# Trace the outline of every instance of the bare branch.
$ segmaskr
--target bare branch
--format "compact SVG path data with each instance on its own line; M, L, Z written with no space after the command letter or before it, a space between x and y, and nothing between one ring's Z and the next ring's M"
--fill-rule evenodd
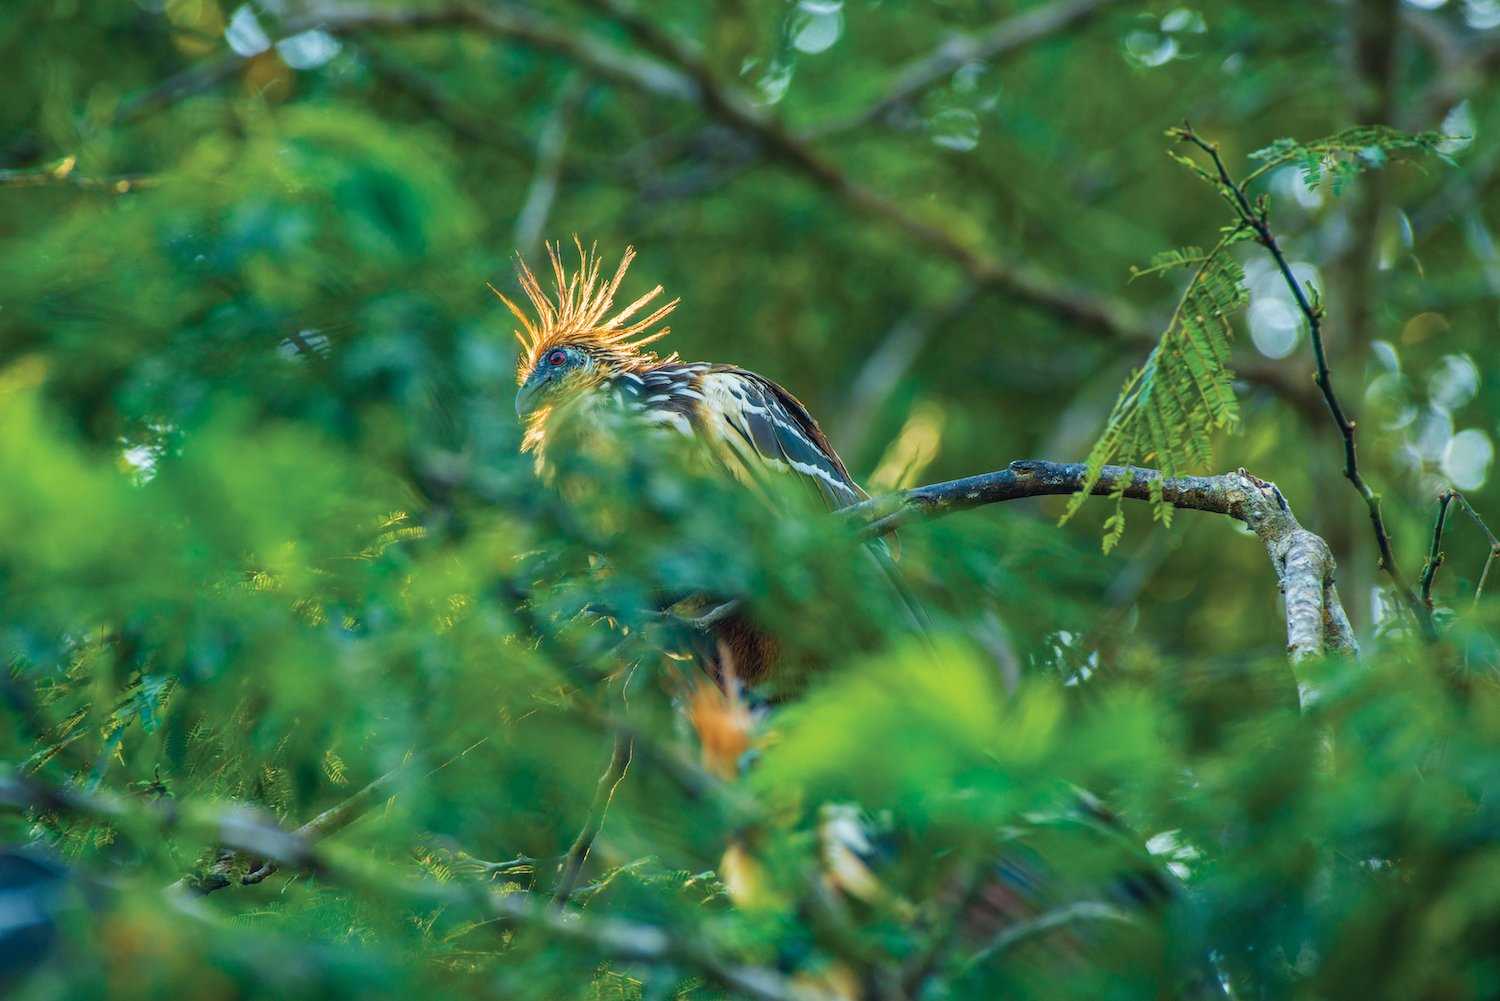
M70 186L76 188L122 194L159 185L160 179L154 176L137 174L100 177L81 174L75 170L77 157L69 155L53 163L41 167L24 169L0 169L0 188L14 187Z
M403 765L382 775L345 800L323 812L297 829L294 834L312 844L344 829L358 819L391 790L396 781L406 770L407 766ZM277 870L274 860L262 860L260 864L240 880L243 885L252 885L261 882Z
M1451 496L1485 535L1489 545L1489 552L1477 583L1473 603L1477 606L1485 587L1492 565L1500 554L1500 540L1460 491L1450 490Z
M806 141L818 141L873 124L912 102L966 64L994 60L1083 24L1117 0L1055 0L1051 4L1026 10L1005 19L978 33L951 35L928 54L909 62L898 71L882 97L866 108L846 117L815 126L800 135Z
M1357 654L1357 646L1334 582L1335 561L1324 539L1300 526L1279 488L1242 470L1222 475L1164 478L1157 471L1135 467L1105 466L1091 492L1096 495L1120 495L1135 500L1153 501L1153 487L1159 488L1161 499L1175 507L1227 515L1247 524L1265 544L1284 594L1289 652L1294 662L1329 652ZM1017 460L1005 469L914 489L889 497L878 497L844 509L845 516L860 525L860 536L871 539L916 518L933 518L994 503L1039 496L1072 494L1083 488L1087 478L1086 464Z
M1481 597L1494 561L1500 556L1500 546L1492 546L1481 573L1475 592L1473 602L1476 607Z
M1489 527L1461 492L1454 490L1449 491L1464 511L1486 536L1491 548L1500 548L1500 539Z
M978 283L997 288L1021 302L1055 314L1067 321L1121 336L1144 336L1140 322L1126 305L1068 285L1034 268L995 257L943 226L921 218L857 182L789 132L736 91L720 84L701 57L614 0L593 0L666 63L635 57L572 27L517 7L448 6L417 10L339 5L310 12L283 24L283 37L314 29L340 35L361 32L395 32L444 27L466 28L521 41L570 59L592 75L663 98L699 104L706 113L756 141L771 159L793 168L858 211L899 230L930 251L950 259ZM247 59L227 54L173 78L121 106L115 121L128 121L223 82Z
M311 845L347 828L392 791L397 783L412 767L415 760L409 757L405 762L374 780L343 801L326 810L296 829L295 835ZM240 853L232 849L220 853L203 878L195 881L186 876L168 887L169 892L194 890L201 894L211 893L230 885L228 875ZM239 880L244 885L254 885L274 874L278 868L276 859L251 855L253 868ZM430 777L462 758L487 741L488 737L482 738L427 772L425 777Z

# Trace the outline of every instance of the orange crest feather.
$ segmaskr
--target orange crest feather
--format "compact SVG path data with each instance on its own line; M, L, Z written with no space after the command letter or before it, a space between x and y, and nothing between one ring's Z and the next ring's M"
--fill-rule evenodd
M616 293L635 254L634 247L627 247L611 280L600 282L602 262L594 243L586 250L575 235L574 241L579 257L579 267L570 276L561 259L560 244L545 243L553 273L555 294L550 297L522 258L517 254L517 278L536 315L534 319L494 286L489 286L521 325L514 332L523 350L518 361L518 383L522 382L544 353L561 343L606 350L620 365L629 366L655 360L655 356L640 349L670 333L670 328L650 329L674 310L680 300L674 299L642 318L632 319L664 291L659 285L607 318Z

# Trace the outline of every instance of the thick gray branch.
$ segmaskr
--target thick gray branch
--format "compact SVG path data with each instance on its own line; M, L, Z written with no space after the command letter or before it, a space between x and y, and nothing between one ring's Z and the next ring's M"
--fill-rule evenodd
M1091 492L1100 496L1118 492L1131 499L1151 500L1153 485L1159 484L1162 499L1174 507L1228 515L1248 525L1265 545L1285 598L1288 650L1294 662L1329 652L1357 654L1357 645L1334 584L1335 562L1325 540L1300 526L1280 490L1243 470L1219 475L1164 478L1157 471L1135 467L1105 466ZM849 518L867 522L860 531L868 537L878 536L916 518L930 518L995 503L1028 497L1072 494L1083 488L1088 476L1086 464L1019 460L1002 470L916 488L891 497L875 498L844 510Z

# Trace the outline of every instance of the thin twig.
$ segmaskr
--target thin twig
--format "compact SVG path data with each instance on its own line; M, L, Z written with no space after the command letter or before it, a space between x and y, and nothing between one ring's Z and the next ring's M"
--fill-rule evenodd
M490 879L498 877L507 877L514 881L520 881L519 877L535 875L538 859L522 853L511 859L500 861L492 861L479 858L461 850L454 850L449 853L449 861L455 871Z
M326 810L295 830L296 836L315 842L339 832L358 819L386 793L406 770L407 766L402 765L385 773L340 803ZM240 879L242 885L254 885L263 881L278 870L275 861L261 859L259 864Z
M1322 332L1323 307L1309 300L1308 293L1297 280L1268 223L1268 211L1264 201L1258 206L1252 205L1242 186L1232 180L1215 145L1204 140L1187 125L1173 132L1180 139L1197 147L1209 156L1217 173L1217 183L1243 223L1254 231L1257 240L1271 255L1308 324L1317 367L1315 381L1343 440L1345 461L1343 473L1365 501L1380 555L1380 565L1390 577L1393 587L1415 619L1424 638L1431 642L1437 639L1430 609L1422 603L1399 570L1381 510L1380 499L1361 475L1356 455L1355 422L1348 418L1333 387Z
M1441 550L1443 536L1448 509L1455 496L1454 491L1445 491L1439 495L1437 514L1435 520L1430 551L1421 575L1419 589L1422 602L1430 611L1433 606L1431 590L1438 569L1444 561L1445 555Z
M1500 546L1492 546L1484 565L1476 587L1473 604L1477 607L1487 581L1491 568L1497 557L1500 557Z
M112 193L121 194L156 186L162 182L156 176L136 174L111 176L94 176L82 174L76 171L77 157L69 155L53 163L41 167L22 169L0 169L0 188L20 187L70 186L86 190L106 191Z
M1485 535L1489 544L1489 552L1477 584L1473 601L1474 606L1477 606L1484 590L1492 565L1500 555L1500 540L1460 491L1450 490L1452 497Z
M1489 527L1473 507L1462 492L1455 490L1449 490L1453 498L1485 535L1492 548L1500 548L1500 538Z
M574 893L590 850L601 829L613 795L624 778L632 757L633 741L631 737L617 734L614 738L610 762L598 781L585 823L563 861L560 874L552 898L553 905L560 907L566 905Z
M295 830L294 834L312 844L329 837L348 827L388 794L415 762L410 756L406 761L377 778L341 802L319 814ZM195 881L186 876L170 886L168 890L185 890L191 888L201 894L212 893L229 885L228 874L239 853L231 851L226 854L221 852L202 879ZM239 879L242 885L256 885L278 871L277 861L265 857L253 857L252 869ZM489 738L483 737L427 772L425 777L430 777L462 758L486 742Z

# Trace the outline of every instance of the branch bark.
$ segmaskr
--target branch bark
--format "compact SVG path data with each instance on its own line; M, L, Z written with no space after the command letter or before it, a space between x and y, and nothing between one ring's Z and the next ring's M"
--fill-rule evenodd
M1214 476L1164 478L1157 471L1135 467L1105 466L1091 493L1098 495L1121 493L1129 499L1151 501L1153 484L1160 484L1161 496L1174 507L1228 515L1246 524L1265 545L1284 597L1288 651L1294 663L1328 653L1358 655L1358 646L1334 582L1335 564L1330 548L1321 537L1301 527L1279 488L1242 470ZM1039 496L1073 494L1085 485L1086 464L1017 460L1002 470L917 488L889 497L874 498L843 510L846 517L858 523L861 537L874 538L917 518L933 518L994 503Z
M0 188L18 187L67 186L88 190L102 191L119 194L156 186L161 180L155 176L137 174L99 177L81 174L75 170L77 157L69 155L53 163L39 167L23 169L0 169Z

